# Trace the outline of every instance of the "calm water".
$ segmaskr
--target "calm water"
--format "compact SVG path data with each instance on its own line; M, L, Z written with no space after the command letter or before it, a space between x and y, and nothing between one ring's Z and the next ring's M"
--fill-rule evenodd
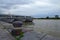
M42 19L38 20L40 19L36 19L32 22L34 23L26 23L25 27L31 28L35 31L37 32L41 32L46 33L52 36L59 37L60 37L60 20L40 20Z

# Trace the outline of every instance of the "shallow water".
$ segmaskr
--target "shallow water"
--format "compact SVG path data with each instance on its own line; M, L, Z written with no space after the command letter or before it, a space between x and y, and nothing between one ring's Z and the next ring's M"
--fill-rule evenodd
M48 34L52 36L59 37L60 37L60 20L46 20L36 19L31 23L26 23L25 26L26 27L30 28L37 32L47 33Z

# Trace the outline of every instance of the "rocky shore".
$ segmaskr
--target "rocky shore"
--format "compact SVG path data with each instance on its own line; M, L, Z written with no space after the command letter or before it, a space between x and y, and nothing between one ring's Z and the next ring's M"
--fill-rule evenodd
M60 38L58 38L48 35L46 33L38 33L33 30L31 30L29 31L27 28L23 29L26 32L24 33L24 37L21 38L21 40L60 40ZM11 29L14 28L12 24L7 23L0 21L0 40L15 40L15 38L13 36L11 36L11 34L9 32L8 29ZM26 30L26 31L25 30Z

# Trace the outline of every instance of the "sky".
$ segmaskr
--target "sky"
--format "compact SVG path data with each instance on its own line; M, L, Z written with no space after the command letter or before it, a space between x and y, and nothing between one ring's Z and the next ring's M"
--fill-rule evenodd
M0 0L0 14L4 14L17 15L23 15L27 16L40 17L52 16L56 15L60 15L60 0Z

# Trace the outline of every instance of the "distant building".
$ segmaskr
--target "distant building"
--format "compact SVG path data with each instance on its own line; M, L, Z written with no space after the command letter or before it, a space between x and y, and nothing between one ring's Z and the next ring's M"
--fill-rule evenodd
M46 19L49 19L49 16L47 16Z
M56 17L58 20L59 16L60 15L55 15L55 19Z

